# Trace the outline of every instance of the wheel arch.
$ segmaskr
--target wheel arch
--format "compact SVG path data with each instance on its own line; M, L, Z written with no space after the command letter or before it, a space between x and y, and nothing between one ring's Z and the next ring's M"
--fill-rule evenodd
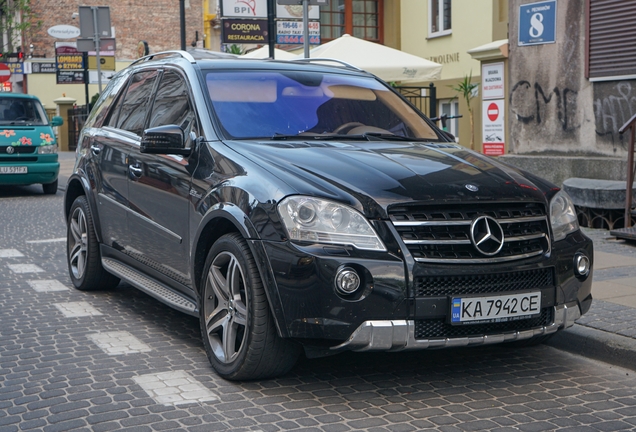
M90 207L93 221L95 234L99 242L101 242L101 232L98 212L96 210L96 203L93 195L91 191L90 185L86 179L78 175L74 175L69 178L64 198L64 214L65 220L68 220L69 214L74 201L80 196L82 195L86 196L88 203Z
M194 238L192 254L192 268L193 282L196 293L200 297L202 285L203 271L208 253L215 242L224 235L230 233L239 233L246 241L253 256L263 283L269 306L274 318L279 336L288 337L282 306L268 258L256 231L245 213L236 205L229 203L224 203L217 205L207 213L201 222Z

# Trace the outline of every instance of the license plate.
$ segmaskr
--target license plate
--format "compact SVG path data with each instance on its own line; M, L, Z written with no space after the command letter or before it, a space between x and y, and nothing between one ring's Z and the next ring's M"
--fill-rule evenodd
M477 297L467 297L451 298L451 324L467 324L476 323L509 321L539 315L541 306L541 292L529 292L529 293L506 295Z
M6 166L4 167L0 167L0 174L24 174L28 173L27 167L25 166Z

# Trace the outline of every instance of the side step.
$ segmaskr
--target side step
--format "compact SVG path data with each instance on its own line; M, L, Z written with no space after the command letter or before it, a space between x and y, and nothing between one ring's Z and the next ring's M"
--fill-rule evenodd
M138 289L153 297L175 309L190 315L198 317L198 309L196 304L186 297L130 267L118 261L108 258L102 258L102 265L107 271L128 282Z

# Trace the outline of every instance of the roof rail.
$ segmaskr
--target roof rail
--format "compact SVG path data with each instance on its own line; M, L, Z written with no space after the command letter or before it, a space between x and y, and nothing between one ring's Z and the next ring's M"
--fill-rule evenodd
M298 59L289 60L287 61L302 62L310 63L315 62L328 62L337 63L346 67L347 68L352 69L358 71L365 71L351 64L337 59L327 58L302 58Z
M148 55L140 58L131 63L131 66L142 62L149 61L154 59L167 58L179 56L185 59L191 63L194 63L195 61L194 57L186 51L176 50L169 51L165 51Z

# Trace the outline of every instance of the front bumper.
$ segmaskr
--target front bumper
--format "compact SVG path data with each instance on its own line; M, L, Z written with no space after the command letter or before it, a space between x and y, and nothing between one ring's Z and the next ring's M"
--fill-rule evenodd
M341 248L341 253L318 245L301 247L289 243L259 242L264 248L263 259L269 261L267 288L270 300L274 301L281 336L295 338L306 344L318 347L333 346L335 350L393 350L472 345L525 339L544 334L549 334L567 326L589 309L592 299L591 295L592 275L577 276L574 271L574 256L581 252L593 260L593 244L582 234L578 232L553 246L552 254L514 262L488 265L435 265L410 262L408 255L400 257L398 253L374 254ZM455 326L449 323L450 301L456 296L486 295L493 296L531 290L542 290L541 316L514 321ZM362 276L360 295L347 297L338 293L333 284L337 271L344 267L356 268Z
M334 351L396 351L435 348L461 347L479 345L485 345L529 339L533 337L552 334L559 330L571 327L577 319L581 317L581 311L576 301L567 304L554 306L554 322L550 325L533 328L526 330L468 337L421 339L415 339L415 323L411 320L389 320L367 321L361 324L345 342L330 349Z

